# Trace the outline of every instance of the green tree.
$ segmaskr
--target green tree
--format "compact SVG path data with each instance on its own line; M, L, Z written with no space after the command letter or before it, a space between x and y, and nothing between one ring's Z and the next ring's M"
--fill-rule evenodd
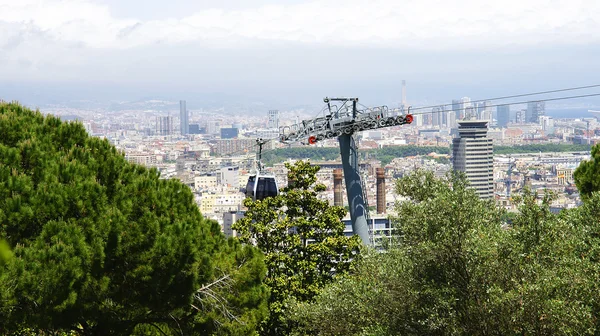
M573 217L566 213L558 215L551 213L549 207L554 196L548 193L541 195L525 190L521 196L513 199L519 206L519 212L506 232L507 238L498 242L501 271L504 277L503 281L497 282L491 291L492 295L490 299L494 310L499 312L502 331L523 334L550 335L563 334L591 334L594 330L594 319L589 299L595 295L590 289L590 278L586 276L587 262L581 259L578 250L583 236L581 229L574 224Z
M431 172L418 171L397 181L396 191L410 199L397 205L397 214L394 220L399 240L390 250L362 258L354 270L323 290L312 303L298 304L292 315L298 323L297 334L344 335L490 335L531 334L539 335L594 334L596 317L593 306L597 296L597 279L589 275L595 274L586 259L595 243L581 241L585 231L575 224L571 214L554 215L549 210L550 195L542 197L527 191L518 202L520 211L509 227L504 223L503 212L490 201L479 200L462 175L454 174L438 180ZM596 222L588 227L588 231L598 232L598 209L589 205L579 218L583 221L596 214Z
M129 163L108 141L88 136L81 124L61 122L58 118L32 111L17 104L0 103L0 239L7 240L14 256L0 268L5 280L0 283L0 292L12 299L0 301L0 330L3 334L29 327L40 332L73 331L83 335L130 334L142 327L175 331L186 330L186 334L235 333L247 334L266 314L267 291L261 280L267 271L257 250L225 239L217 223L203 218L194 202L191 190L178 181L161 179L158 171ZM227 286L208 286L225 277L227 281L217 283Z
M587 295L588 302L592 309L592 313L595 321L595 330L600 330L600 300L598 300L598 294L600 291L600 192L593 192L582 206L571 210L567 214L568 218L574 229L580 230L580 239L577 241L578 245L577 250L579 259L577 262L586 268L584 278L589 285L587 289L588 297Z
M408 325L410 308L415 306L417 296L411 285L412 264L403 251L399 249L392 249L383 253L372 251L365 252L352 272L327 286L319 293L314 302L301 302L294 305L290 315L297 325L293 334L302 335L386 335L391 334L402 335L411 334L414 330ZM380 333L373 333L376 329Z
M281 335L289 333L288 314L288 305L290 300L305 301L311 300L325 285L333 280L336 275L344 274L351 266L351 259L356 258L361 243L358 237L343 237L344 225L341 221L345 213L343 208L330 206L327 201L319 199L318 193L325 190L325 185L317 183L316 174L321 167L311 166L309 162L297 161L293 166L288 163L290 185L282 189L279 195L259 201L253 201L249 198L243 202L248 209L244 218L234 225L244 243L254 243L264 254L268 271L265 282L269 287L271 294L269 302L270 315L262 330L263 334Z
M600 191L600 144L594 145L591 150L591 159L581 162L574 173L574 180L584 202L593 192Z

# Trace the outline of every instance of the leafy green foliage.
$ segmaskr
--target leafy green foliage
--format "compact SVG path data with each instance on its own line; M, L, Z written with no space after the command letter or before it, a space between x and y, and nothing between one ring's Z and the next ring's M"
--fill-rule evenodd
M340 160L340 155L339 148L335 147L308 147L299 147L280 149L268 152L263 155L264 162L269 165L291 159L297 160L300 159L307 159L315 161L322 160ZM389 164L393 158L404 157L420 155L426 155L432 153L449 154L449 147L423 146L391 146L378 149L363 150L359 150L359 154L362 159L368 158L382 161L383 165Z
M128 163L122 154L106 141L88 136L81 124L61 122L57 117L43 115L18 105L0 103L0 238L7 241L14 255L1 269L6 281L0 282L0 290L10 298L0 303L0 330L15 331L25 326L44 332L68 330L91 335L129 334L141 325L156 326L199 333L216 332L218 326L238 321L246 323L243 329L253 328L265 314L266 290L261 280L266 271L259 252L224 239L218 224L203 218L194 202L190 189L176 180L161 180L156 170ZM222 309L215 305L205 304L202 296L195 298L198 290L224 274L229 274L231 287L216 292L234 316L221 314ZM204 305L202 309L192 307Z
M367 157L374 159L382 161L382 165L386 165L390 163L394 158L403 157L407 157L421 155L427 155L431 153L444 154L449 154L449 147L433 146L391 146L378 149L368 150L363 152L363 157Z
M512 146L494 146L494 154L507 154L528 153L551 152L584 152L590 150L590 145L584 144L566 144L562 143L560 144L535 144Z
M341 278L325 288L317 297L315 302L305 302L297 303L290 316L299 325L294 332L299 335L372 335L405 334L411 331L403 326L409 311L407 307L416 304L416 296L410 286L411 263L402 250L395 249L384 253L369 251L365 253L352 273Z
M290 159L296 160L303 159L309 159L314 161L325 160L340 160L340 155L339 148L335 147L313 147L304 146L298 147L279 149L267 152L263 155L263 159L266 164L270 165ZM359 150L359 154L361 159L369 158L381 161L383 165L387 165L395 158L422 155L427 155L431 153L444 154L450 154L450 147L436 146L390 146L377 149ZM530 144L532 145L510 146L494 146L494 154L501 154L532 153L543 152L565 152L590 151L590 145L562 144ZM448 159L443 158L431 159L443 163L449 163Z
M287 320L289 300L309 301L327 284L337 275L345 274L351 266L350 260L356 257L361 243L358 237L344 238L344 226L341 220L345 213L343 208L329 206L328 202L318 198L318 193L325 190L325 186L316 182L316 174L320 167L311 165L307 162L297 161L294 165L286 164L292 185L282 189L280 195L259 201L253 201L249 198L243 202L248 209L244 218L233 225L244 243L254 243L264 254L268 271L265 281L271 291L269 304L270 314L269 319L262 329L262 334L287 334L290 327Z
M599 144L592 147L591 152L591 159L581 162L575 171L573 175L576 185L584 201L594 192L600 191L600 144Z
M400 238L397 245L381 254L364 256L352 272L325 288L312 303L297 304L292 315L297 324L296 334L345 335L497 335L522 334L548 335L567 334L594 334L597 330L599 313L597 299L599 277L600 193L581 208L555 216L548 208L553 196L548 194L541 197L528 191L517 201L520 209L509 227L505 225L503 212L490 201L479 200L462 175L451 174L446 179L436 179L431 172L418 171L397 181L396 192L411 199L399 204L394 221Z

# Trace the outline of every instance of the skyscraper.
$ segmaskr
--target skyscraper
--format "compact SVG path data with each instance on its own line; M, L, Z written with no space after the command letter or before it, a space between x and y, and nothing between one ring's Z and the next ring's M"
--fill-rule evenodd
M266 126L270 129L279 129L279 111L277 110L269 110L268 113L268 126Z
M181 135L185 135L189 134L189 125L188 112L186 106L186 101L184 100L180 100L180 131Z
M549 135L554 134L554 121L552 117L546 116L540 116L539 118L540 124L542 127L543 132L544 130L544 135Z
M481 103L480 102L479 108L480 106L479 116L479 120L487 120L491 121L493 116L492 115L492 109L491 105L492 105L491 101L485 101Z
M404 110L408 109L407 108L406 91L406 81L404 80L402 80L402 90L401 95L402 93L401 108Z
M157 116L156 119L156 134L161 136L170 135L172 134L173 130L173 121L171 117L170 116L164 117Z
M543 101L539 101L535 102L529 102L527 106L525 121L529 123L539 123L539 117L545 115L545 102Z
M456 128L456 112L454 111L448 111L447 113L446 111L447 119L447 127L452 129Z
M510 119L510 105L502 105L497 107L497 126L500 127L507 127L508 124Z
M439 127L442 126L442 111L443 107L441 106L439 107L434 107L432 110L432 126L437 127L435 126Z
M515 123L520 124L522 124L526 122L526 110L519 110L521 111L517 111L515 117Z
M452 111L456 112L455 113L455 120L460 120L463 113L463 112L461 109L461 101L459 100L452 100Z
M473 120L469 121L460 121L458 129L458 137L454 138L452 147L453 159L453 168L457 171L461 171L465 173L470 185L481 199L488 199L493 197L493 140L487 137L488 126L488 121L480 121Z

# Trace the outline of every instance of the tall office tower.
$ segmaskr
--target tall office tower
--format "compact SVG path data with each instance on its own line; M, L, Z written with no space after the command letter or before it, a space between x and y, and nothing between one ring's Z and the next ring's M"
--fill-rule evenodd
M457 125L456 120L457 122L456 116L456 112L454 111L448 111L447 114L447 127L452 129L456 128Z
M543 132L544 130L544 135L547 135L554 134L554 121L552 117L546 116L540 116L539 118L540 124L542 127Z
M462 115L463 115L463 111L461 109L461 101L459 100L452 100L452 111L456 112L455 113L455 120L460 120Z
M445 110L445 106L441 105L443 106L440 106L440 116L441 114L440 126L447 127L448 125L448 112L449 111Z
M467 106L469 107L464 108L464 111L463 120L478 120L478 116L476 108L472 106Z
M476 102L473 104L476 109L477 114L478 118L478 120L480 120L484 111L484 102Z
M279 118L280 118L278 110L269 110L268 113L268 123L267 127L270 129L279 129Z
M424 114L423 117L423 125L428 125L426 126L432 125L433 121L433 115L431 114Z
M539 101L535 102L529 102L527 106L525 121L529 123L539 123L539 117L545 115L545 102L543 101Z
M432 125L435 127L440 127L444 124L443 121L443 106L439 106L441 107L434 107L432 110Z
M461 101L460 105L461 113L461 119L476 117L476 112L473 106L469 97L464 97L459 101Z
M506 128L508 124L510 119L510 105L502 105L497 107L497 126Z
M185 135L189 134L189 123L188 112L186 106L186 101L184 100L180 100L180 131L181 135Z
M481 109L479 117L480 117L480 120L487 120L492 121L493 116L492 109L491 105L492 105L491 101L485 101L479 104Z
M406 91L406 81L404 80L402 80L402 90L401 94L402 94L401 106L405 111L407 108Z
M423 126L424 118L423 119L424 115L422 114L416 114L412 116L414 119L413 124L418 127Z
M473 120L469 121L460 121L458 129L458 137L454 138L452 147L453 157L453 166L454 170L464 172L471 186L476 192L481 199L485 199L492 198L494 185L493 180L494 175L493 168L493 140L487 137L488 127L488 121L482 121Z
M515 117L515 123L520 124L521 124L525 123L526 119L526 110L519 110L521 111L517 111Z
M157 116L156 119L156 134L161 136L170 135L172 134L173 130L173 120L170 116L164 117Z

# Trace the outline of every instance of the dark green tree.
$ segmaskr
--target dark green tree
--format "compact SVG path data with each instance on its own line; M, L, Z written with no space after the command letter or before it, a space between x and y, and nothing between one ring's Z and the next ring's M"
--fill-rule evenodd
M354 270L323 290L313 302L298 304L291 315L297 323L296 334L345 335L521 335L595 334L597 316L594 312L598 286L596 271L586 259L597 252L597 240L583 241L585 230L598 234L597 219L583 230L569 213L555 215L549 211L550 195L542 196L526 191L519 201L519 213L510 225L505 225L502 212L491 201L479 200L462 175L452 174L443 179L437 179L432 172L418 171L399 180L396 187L398 194L409 198L397 206L396 223L398 242L386 252L363 257ZM589 203L579 217L582 222L598 214L599 205L594 208Z
M225 239L218 224L203 218L194 202L190 189L176 180L164 180L156 170L129 163L108 141L88 136L81 124L61 122L58 118L27 109L17 104L0 104L0 238L7 241L14 255L1 269L6 281L0 282L0 290L11 298L0 303L0 333L4 334L26 327L43 332L50 332L71 330L83 335L130 334L142 327L195 334L226 332L246 334L266 315L266 289L261 281L266 271L258 250ZM208 286L225 277L227 281L217 283L225 286ZM236 322L242 329L234 328Z
M600 144L594 145L591 150L591 159L581 162L575 171L573 176L577 187L584 201L594 192L600 191Z
M593 192L589 196L586 202L581 206L568 212L567 217L574 229L580 230L580 239L576 240L578 244L577 249L579 259L577 263L582 264L586 269L584 279L577 279L580 281L584 280L590 285L587 289L588 297L587 295L588 302L592 309L592 313L595 323L595 330L600 330L600 300L598 300L598 293L600 293L600 192Z
M248 209L244 218L233 226L238 232L242 241L248 244L253 243L264 253L268 271L265 283L269 286L271 294L269 302L270 317L261 330L263 334L276 335L289 334L288 307L290 300L309 301L327 284L331 282L335 276L346 273L351 266L351 259L356 258L361 243L358 237L344 237L344 225L341 220L346 212L342 207L330 206L326 200L319 199L318 194L325 190L325 185L317 183L316 174L321 167L311 166L309 162L297 161L294 165L286 164L290 185L282 189L280 195L259 201L245 200L244 204Z

